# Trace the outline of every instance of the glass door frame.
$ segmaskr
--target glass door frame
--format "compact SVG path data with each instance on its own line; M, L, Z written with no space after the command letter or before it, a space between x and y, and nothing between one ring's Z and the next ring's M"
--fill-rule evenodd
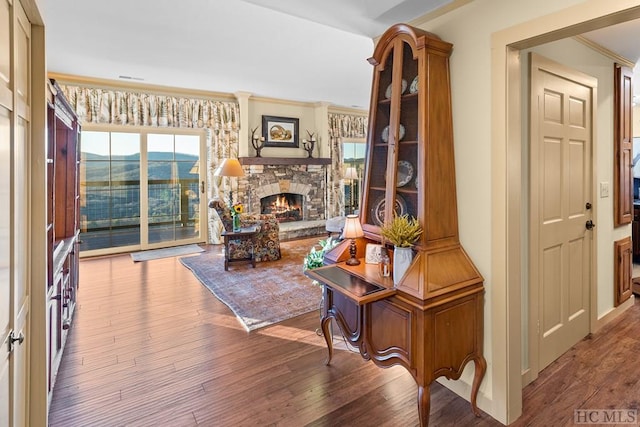
M139 250L155 249L194 243L206 243L208 239L208 213L207 184L207 156L206 129L178 128L163 128L85 123L82 127L82 132L86 131L112 133L130 133L139 135L140 139L140 244L80 251L80 257L108 255ZM162 242L149 244L148 239L149 228L148 223L148 169L147 138L148 134L191 135L199 136L200 143L198 179L199 183L199 233L190 239L173 240L169 244Z
M343 138L341 142L342 146L342 153L343 175L349 167L354 167L358 173L357 184L352 182L348 184L349 179L344 177L341 188L344 201L344 206L345 214L352 214L356 212L353 209L355 205L357 211L360 212L362 201L362 192L364 176L364 168L366 160L366 153L367 147L365 138ZM356 198L348 203L347 202L346 186L351 186L356 191ZM351 159L351 162L347 162L347 159ZM351 153L353 157L348 157ZM351 211L347 210L348 206Z
M200 137L199 167L198 173L200 206L199 213L199 219L200 229L198 234L192 238L188 239L174 240L172 242L181 244L201 243L207 241L207 216L208 202L206 196L207 192L206 173L206 141L204 129L164 128L144 128L146 132L140 132L141 138L141 162L140 191L141 201L140 205L141 233L141 249L155 249L167 247L167 242L149 243L149 206L148 169L148 134L185 135L194 135Z

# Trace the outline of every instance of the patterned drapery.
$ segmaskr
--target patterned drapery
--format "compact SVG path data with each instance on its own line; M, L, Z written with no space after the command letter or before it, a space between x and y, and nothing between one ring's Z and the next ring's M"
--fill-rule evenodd
M222 159L228 157L237 157L240 122L239 104L235 102L226 102L204 99L171 96L121 90L82 87L60 84L61 88L78 115L81 122L92 123L173 128L202 128L206 129L208 199L219 197L229 189L230 182L213 176L213 172ZM219 243L220 222L208 211L209 243Z
M342 140L346 138L366 138L366 134L368 123L368 117L351 115L328 113L331 160L331 167L328 178L327 189L327 218L344 215L344 195L341 187L341 183L343 178L343 155Z

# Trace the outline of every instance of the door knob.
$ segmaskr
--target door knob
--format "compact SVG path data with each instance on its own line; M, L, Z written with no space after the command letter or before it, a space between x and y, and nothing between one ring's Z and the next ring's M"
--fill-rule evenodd
M595 225L592 220L587 220L585 224L586 229L589 230L593 229L595 226Z

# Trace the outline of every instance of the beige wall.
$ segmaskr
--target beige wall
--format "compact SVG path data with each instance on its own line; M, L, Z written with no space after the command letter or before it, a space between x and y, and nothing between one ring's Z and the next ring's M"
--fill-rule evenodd
M492 201L491 90L491 33L579 2L569 0L532 2L521 0L498 0L490 1L476 0L447 14L419 26L424 29L432 32L454 45L453 52L450 60L455 150L460 239L462 244L484 277L486 287L484 353L488 363L488 370L480 389L479 403L481 408L504 423L506 415L500 403L493 401L494 362L492 340L492 307L490 303L493 297L491 244L492 238ZM470 385L473 371L469 365L463 376L463 380ZM451 383L449 387L464 395L466 387Z
M255 156L255 151L250 142L251 130L258 127L256 134L262 134L262 115L270 116L299 118L299 148L264 147L260 154L264 157L282 157L303 158L307 157L307 153L303 148L302 140L307 138L307 130L315 134L316 144L313 153L313 158L331 158L328 128L328 113L361 116L368 116L368 110L360 110L333 106L326 102L306 103L268 98L254 97L246 93L239 93L237 97L239 101L242 115L242 128L240 137L239 152L240 157Z
M299 148L265 147L260 154L264 157L287 157L302 158L307 157L307 153L303 148L302 139L305 139L307 135L307 130L318 135L318 130L322 123L316 123L315 112L315 105L308 103L300 103L264 98L249 98L248 113L248 123L243 123L242 126L248 129L259 128L257 132L262 134L262 115L282 117L299 118ZM255 151L251 145L248 138L241 140L239 150L240 156L255 156ZM327 147L321 146L327 144L327 137L319 143L317 143L312 157L329 157L329 152Z
M520 141L512 141L507 138L512 125L506 123L521 113L507 110L508 82L520 87L520 82L507 73L507 43L514 43L587 20L603 16L634 4L630 1L613 2L566 0L546 0L533 2L525 0L477 0L431 20L417 21L419 27L432 32L454 45L451 63L452 94L460 234L461 242L485 278L485 354L488 364L488 371L480 390L479 403L481 408L503 423L515 420L521 411L521 346L521 292L520 255L527 242L521 240L520 227L510 228L514 224L518 225L521 207L515 208L516 218L512 217L512 205L525 197L520 180L520 152L525 148ZM612 268L611 246L613 240L629 233L628 227L613 230L611 198L600 201L597 257L598 280L597 305L598 316L604 315L612 306L611 274ZM611 130L610 118L599 117L596 180L612 183ZM612 80L606 82L608 61L600 60L585 72L595 74L603 80L599 93L599 108L610 111L610 94L605 93ZM468 386L450 382L449 387L464 396L468 396ZM469 383L472 371L471 367L463 374L463 380ZM580 65L581 57L570 59ZM514 169L511 165L512 161L519 165ZM515 169L517 176L510 175ZM553 48L548 53L554 56Z

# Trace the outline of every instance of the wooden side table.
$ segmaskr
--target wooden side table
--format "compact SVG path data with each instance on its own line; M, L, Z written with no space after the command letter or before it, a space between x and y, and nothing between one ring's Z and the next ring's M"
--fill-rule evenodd
M255 242L255 238L260 229L260 225L254 225L254 226L242 228L236 231L224 231L220 234L224 239L224 247L225 253L224 270L228 272L228 266L230 262L247 261L251 262L253 268L255 268L255 258L254 254ZM249 256L246 258L230 258L230 249L229 244L231 240L245 240L250 242L251 248L249 252Z

